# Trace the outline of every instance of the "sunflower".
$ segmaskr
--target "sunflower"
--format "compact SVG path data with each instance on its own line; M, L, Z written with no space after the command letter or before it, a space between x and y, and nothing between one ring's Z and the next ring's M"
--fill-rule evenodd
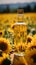
M0 38L0 50L1 50L6 53L9 53L11 50L11 46L9 40L8 40L4 38Z
M29 50L30 50L33 49L31 50L36 49L36 41L34 40L29 44L28 44L26 49Z
M29 36L28 34L26 42L28 43L32 43L31 42L33 38L30 34Z
M4 54L1 50L0 52L0 65L1 65L3 60L10 57L9 56L9 55L5 53Z
M34 50L27 50L25 53L25 58L28 64L29 65L36 65L36 49L32 49Z

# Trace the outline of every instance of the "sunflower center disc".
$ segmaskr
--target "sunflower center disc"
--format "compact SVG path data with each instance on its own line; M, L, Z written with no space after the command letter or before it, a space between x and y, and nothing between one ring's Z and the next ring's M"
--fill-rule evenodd
M0 48L3 52L4 51L7 49L7 44L3 42L1 42L0 44Z
M33 55L32 58L34 63L36 63L36 55Z
M31 40L29 37L27 40L27 43L32 41Z

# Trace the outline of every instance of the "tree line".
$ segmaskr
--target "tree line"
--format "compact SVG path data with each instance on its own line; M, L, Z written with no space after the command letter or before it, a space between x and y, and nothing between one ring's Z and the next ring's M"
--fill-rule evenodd
M18 11L16 10L20 8L23 9L25 13L30 12L36 12L36 5L32 6L32 7L29 5L28 5L24 7L13 8L9 8L8 4L6 9L4 8L1 12L1 8L0 11L0 13L16 13Z

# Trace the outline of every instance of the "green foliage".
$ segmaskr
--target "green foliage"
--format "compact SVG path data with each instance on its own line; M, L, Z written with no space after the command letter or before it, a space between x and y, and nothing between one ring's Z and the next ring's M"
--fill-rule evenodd
M5 29L3 37L10 40L10 44L11 42L13 45L14 41L14 38L13 33L10 32L6 30Z

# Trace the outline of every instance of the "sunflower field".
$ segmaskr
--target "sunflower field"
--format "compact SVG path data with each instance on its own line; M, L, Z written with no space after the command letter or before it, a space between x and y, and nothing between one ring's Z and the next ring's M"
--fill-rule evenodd
M36 13L25 13L22 15L21 15L17 13L18 14L0 14L0 65L36 65Z

